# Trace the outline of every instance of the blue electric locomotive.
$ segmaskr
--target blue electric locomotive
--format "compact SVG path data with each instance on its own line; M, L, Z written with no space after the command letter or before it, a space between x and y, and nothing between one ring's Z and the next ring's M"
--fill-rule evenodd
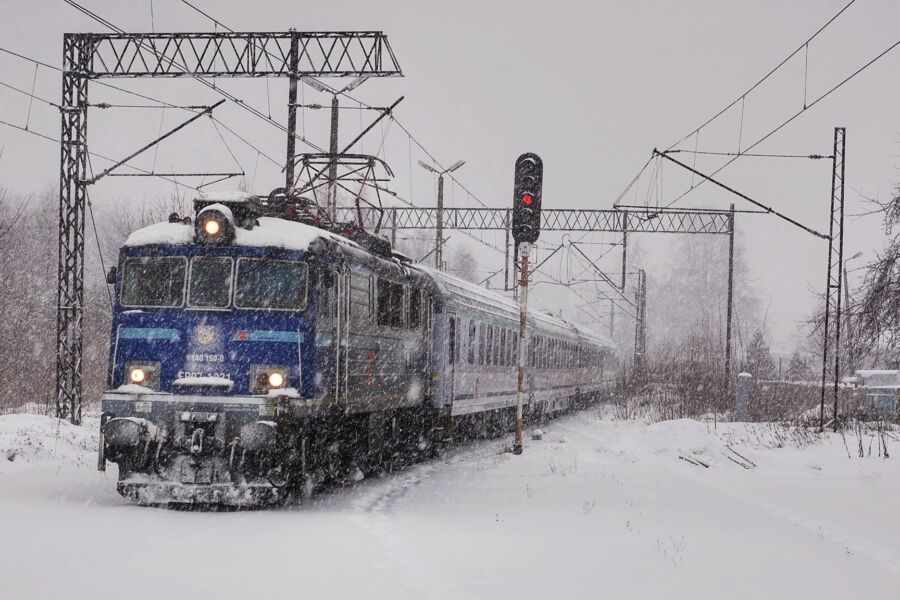
M107 391L102 398L100 469L110 460L119 466L118 492L140 503L271 504L330 479L352 477L433 451L464 427L488 422L505 429L512 414L517 342L515 306L500 296L413 264L392 251L388 242L357 227L328 223L312 203L301 198L220 194L196 199L194 219L176 217L131 234L108 281L116 287ZM529 361L536 376L529 402L532 414L546 414L598 396L614 376L614 348L606 339L545 315L533 315Z

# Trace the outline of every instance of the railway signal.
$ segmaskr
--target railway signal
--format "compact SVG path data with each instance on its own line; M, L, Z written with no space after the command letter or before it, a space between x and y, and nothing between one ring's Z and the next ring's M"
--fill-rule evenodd
M517 158L515 165L514 198L512 220L512 233L514 240L518 243L533 243L538 239L540 231L541 195L543 171L542 159L534 153L525 153Z
M526 384L527 336L527 318L528 262L531 244L537 241L540 231L541 196L543 172L543 164L540 157L533 153L524 153L515 161L514 198L512 221L512 235L518 246L521 258L521 279L520 328L519 333L517 395L514 454L519 455L523 450L523 399Z

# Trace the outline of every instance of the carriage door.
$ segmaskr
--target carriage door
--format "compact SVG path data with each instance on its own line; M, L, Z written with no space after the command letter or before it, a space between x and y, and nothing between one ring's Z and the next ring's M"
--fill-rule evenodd
M454 390L456 377L455 376L456 361L459 355L459 350L458 346L459 342L457 316L449 316L448 323L448 343L449 381L448 394L447 401L451 404L454 397Z

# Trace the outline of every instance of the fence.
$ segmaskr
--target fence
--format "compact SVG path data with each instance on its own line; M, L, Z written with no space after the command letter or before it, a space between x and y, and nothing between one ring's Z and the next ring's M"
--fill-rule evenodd
M822 389L819 383L754 380L750 383L749 421L783 421L799 419L818 420ZM896 417L895 413L887 411L870 397L871 389L866 387L838 386L838 413L841 418L852 418L866 421L875 420L890 420ZM833 408L833 385L827 385L825 396L825 412L826 420L831 420Z

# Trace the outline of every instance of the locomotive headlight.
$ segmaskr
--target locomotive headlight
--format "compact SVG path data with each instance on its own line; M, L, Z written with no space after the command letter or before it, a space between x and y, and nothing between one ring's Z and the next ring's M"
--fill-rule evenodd
M158 362L140 361L130 361L125 364L124 383L138 385L154 390L159 390L159 374L160 366Z
M195 223L195 242L204 245L227 245L233 241L235 234L235 227L233 217L229 208L221 204L213 204L200 211L197 215Z
M254 365L251 370L251 387L252 393L259 394L264 394L270 390L283 388L287 385L290 372L290 367L281 365Z
M218 234L221 229L220 223L214 219L210 219L205 222L204 226L204 230L207 235L214 236Z

